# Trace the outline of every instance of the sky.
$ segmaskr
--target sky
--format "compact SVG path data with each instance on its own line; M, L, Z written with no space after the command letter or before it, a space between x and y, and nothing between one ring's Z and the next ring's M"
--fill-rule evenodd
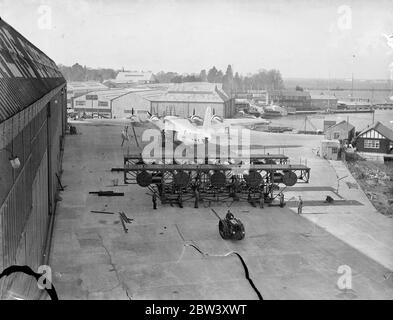
M210 69L213 65L225 72L227 65L231 64L235 72L245 75L256 72L261 69L279 69L284 78L351 78L352 72L357 79L387 79L392 76L388 67L393 61L393 47L389 47L383 34L393 34L393 0L265 0L92 0L0 0L0 16L58 64L71 65L77 63L91 67L105 67L130 70L173 71L181 73L198 73L202 69Z

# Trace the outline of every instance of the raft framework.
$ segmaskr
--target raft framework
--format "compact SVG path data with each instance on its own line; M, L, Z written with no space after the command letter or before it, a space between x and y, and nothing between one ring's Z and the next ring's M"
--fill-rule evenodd
M246 201L255 206L259 204L262 208L265 203L270 203L282 193L287 186L292 186L298 183L308 183L310 178L310 168L305 165L288 163L288 157L282 154L268 154L254 155L250 157L249 165L240 164L241 159L232 158L230 160L239 164L224 163L210 163L206 157L204 163L196 163L179 164L173 159L161 159L156 162L152 159L142 159L141 155L135 154L124 156L124 184L137 184L150 190L154 199L159 198L162 204L168 203L177 204L182 208L185 201L193 201L197 208L200 203ZM192 162L193 158L188 160Z

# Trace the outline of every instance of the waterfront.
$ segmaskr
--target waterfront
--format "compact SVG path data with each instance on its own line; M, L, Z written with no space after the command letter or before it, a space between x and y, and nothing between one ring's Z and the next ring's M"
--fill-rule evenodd
M290 115L283 117L270 119L273 126L280 126L291 127L295 130L305 130L305 125L307 130L314 130L313 126L319 130L323 130L323 124L324 120L335 120L337 123L344 120L349 120L349 122L356 127L356 131L361 131L369 125L371 125L373 120L373 113L343 113L341 114L322 114L300 115ZM376 110L374 116L374 122L379 121L388 127L393 128L393 123L389 123L393 120L393 110ZM305 120L307 116L308 121Z

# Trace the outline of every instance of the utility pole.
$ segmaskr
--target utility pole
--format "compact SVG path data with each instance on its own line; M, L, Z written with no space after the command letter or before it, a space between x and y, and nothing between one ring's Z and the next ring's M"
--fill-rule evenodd
M353 58L352 61L352 72L351 87L351 99L353 102L353 98L354 82L354 66L355 58L355 54L353 54L352 57Z
M328 71L328 111L330 111L330 71Z

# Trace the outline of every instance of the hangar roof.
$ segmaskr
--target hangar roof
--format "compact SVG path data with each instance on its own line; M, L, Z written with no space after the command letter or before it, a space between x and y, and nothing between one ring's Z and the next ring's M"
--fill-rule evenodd
M153 90L146 88L129 88L125 89L111 89L99 91L96 91L90 92L81 96L77 98L74 99L77 100L85 100L87 95L88 96L96 95L98 100L102 101L104 100L111 101L121 97L125 95L133 93L138 94L138 95L143 97L148 100L153 97L159 95L163 93L163 91L157 90Z
M0 18L0 122L4 121L26 108L44 96L57 87L65 83L65 80L54 61L47 56L8 24Z
M152 98L149 100L156 102L195 102L222 103L230 99L222 89L222 84L215 83L201 82L188 82L184 83L175 84L169 87L167 92L161 95Z
M99 82L91 81L82 82L78 81L73 81L75 82L68 82L67 85L67 90L75 91L80 90L84 91L89 90L106 90L109 88Z

